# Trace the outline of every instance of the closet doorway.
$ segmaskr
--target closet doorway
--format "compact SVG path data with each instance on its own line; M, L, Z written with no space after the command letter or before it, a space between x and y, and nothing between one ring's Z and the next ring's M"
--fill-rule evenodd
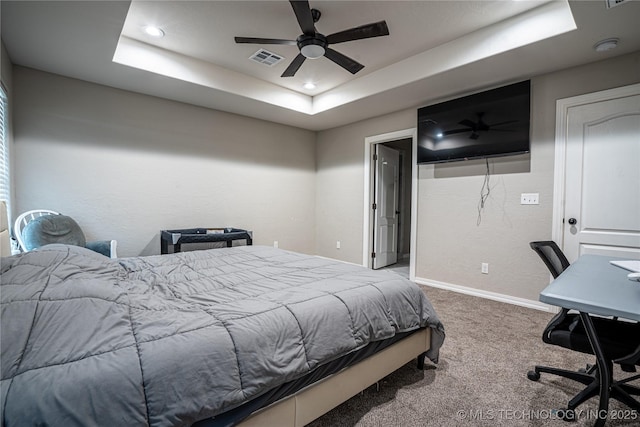
M365 138L365 169L363 245L363 265L374 269L403 264L409 266L409 277L413 280L415 273L415 225L416 221L417 169L415 162L416 145L415 128L401 131Z

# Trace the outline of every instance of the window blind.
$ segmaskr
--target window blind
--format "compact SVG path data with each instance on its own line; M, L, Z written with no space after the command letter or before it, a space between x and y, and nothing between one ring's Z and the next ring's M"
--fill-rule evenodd
M0 84L0 200L5 200L9 214L11 212L10 185L10 167L9 163L10 159L8 135L8 109L6 92Z

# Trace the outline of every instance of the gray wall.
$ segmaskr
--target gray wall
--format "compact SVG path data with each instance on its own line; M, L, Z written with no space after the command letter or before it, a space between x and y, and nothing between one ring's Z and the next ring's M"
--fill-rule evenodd
M128 92L19 67L13 68L15 213L43 206L73 215L92 239L117 238L122 256L159 253L159 229L198 226L233 226L254 229L257 244L271 245L277 239L281 247L361 264L362 260L364 145L365 137L415 127L416 111L411 109L317 133ZM483 162L437 166L420 166L418 184L417 277L533 300L548 281L548 272L528 247L528 241L551 238L555 109L557 99L640 82L640 52L629 55L532 78L532 146L530 155L491 161L493 190L477 227L477 203L484 176ZM540 192L539 206L519 206L521 192ZM490 275L480 274L480 262L490 263Z
M483 160L439 166L423 165L419 167L416 266L416 276L426 280L468 287L536 301L540 290L548 283L549 273L528 246L529 241L551 239L554 161L555 103L558 99L640 82L640 52L620 57L532 78L532 142L530 155L491 160L491 194L483 211L481 224L477 225L477 206L484 177L485 165ZM363 185L364 175L364 142L366 137L414 127L416 120L416 109L411 109L318 133L317 156L317 227L316 240L317 254L362 264ZM520 206L519 201L522 192L540 192L540 204L536 206ZM480 274L481 262L489 262L489 275ZM342 249L335 249L335 240L342 240Z
M195 227L238 227L254 230L254 244L271 244L278 239L280 247L307 253L315 253L315 133L286 126L133 93L16 66L13 71L14 107L14 143L15 213L36 208L54 209L74 217L90 239L118 239L120 256L159 253L159 230L164 229Z

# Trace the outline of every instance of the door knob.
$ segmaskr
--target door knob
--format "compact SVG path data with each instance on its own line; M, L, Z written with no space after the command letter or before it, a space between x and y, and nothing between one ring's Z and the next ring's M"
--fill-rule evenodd
M570 225L574 225L577 224L577 220L574 218L570 218L568 221L568 222Z

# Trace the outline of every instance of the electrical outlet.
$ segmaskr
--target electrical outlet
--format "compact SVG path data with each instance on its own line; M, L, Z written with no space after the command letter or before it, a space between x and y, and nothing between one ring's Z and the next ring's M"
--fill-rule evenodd
M481 266L481 273L486 274L490 273L489 272L489 264L487 263L482 263Z
M539 203L539 193L522 193L521 196L521 205L538 205Z
M336 249L340 249L341 247L341 242L338 240L336 243Z
M273 247L276 248L280 247L279 246L279 242L278 241L274 241L273 243Z

